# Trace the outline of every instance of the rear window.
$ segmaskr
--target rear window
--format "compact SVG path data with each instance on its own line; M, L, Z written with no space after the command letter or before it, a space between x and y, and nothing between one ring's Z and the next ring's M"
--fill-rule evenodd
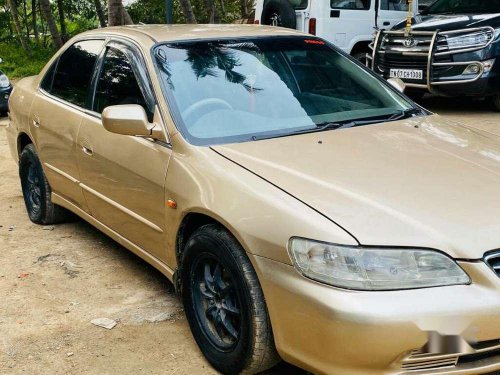
M289 1L294 8L294 9L298 10L302 9L306 9L308 5L308 0L289 0Z
M104 41L100 40L90 40L76 43L70 47L63 53L55 64L48 72L42 83L42 88L57 97L81 107L86 107L89 94L89 90L97 59L103 47Z

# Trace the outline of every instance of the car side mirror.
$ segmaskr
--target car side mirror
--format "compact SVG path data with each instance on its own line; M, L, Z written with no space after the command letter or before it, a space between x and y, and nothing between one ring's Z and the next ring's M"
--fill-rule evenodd
M1 57L0 60L0 64L3 63L3 59Z
M399 78L389 78L387 82L397 90L402 93L404 93L406 89L406 84Z
M133 104L135 105L121 105L111 106L104 109L101 116L103 125L106 130L110 132L123 135L147 137L155 138L157 131L157 125L149 123L146 112L142 106Z

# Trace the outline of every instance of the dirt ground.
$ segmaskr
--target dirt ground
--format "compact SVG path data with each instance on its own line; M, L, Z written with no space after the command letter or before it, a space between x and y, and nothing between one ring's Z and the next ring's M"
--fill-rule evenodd
M32 224L26 215L15 163L11 159L2 125L6 125L6 118L0 121L0 374L210 374L215 372L203 358L192 337L180 303L173 291L172 285L157 271L85 222L79 221L57 226L43 227ZM500 114L492 112L482 103L431 98L422 101L424 106L447 117L500 135ZM101 316L117 320L119 324L111 330L96 327L89 322ZM268 374L301 374L300 370L286 365L282 365Z

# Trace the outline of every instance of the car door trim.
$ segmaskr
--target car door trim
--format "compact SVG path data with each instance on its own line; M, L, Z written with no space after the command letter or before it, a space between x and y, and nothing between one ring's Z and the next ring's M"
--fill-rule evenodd
M80 180L76 179L70 175L63 171L59 169L48 163L44 162L43 165L50 169L52 171L58 174L59 175L64 177L69 180L73 183L78 184L80 184Z
M156 268L166 276L171 281L173 281L175 271L162 261L110 228L98 220L56 193L52 192L52 201L57 204L73 212L107 235L132 252Z
M129 216L142 223L159 233L163 233L163 231L160 227L146 219L140 215L111 199L102 194L86 185L80 182L80 187L86 191L116 208Z

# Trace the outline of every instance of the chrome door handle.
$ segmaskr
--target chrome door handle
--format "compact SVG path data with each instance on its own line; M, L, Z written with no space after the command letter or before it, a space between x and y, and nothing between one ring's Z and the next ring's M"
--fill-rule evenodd
M86 154L90 156L92 156L93 152L94 151L90 148L85 146L82 146L82 151Z

